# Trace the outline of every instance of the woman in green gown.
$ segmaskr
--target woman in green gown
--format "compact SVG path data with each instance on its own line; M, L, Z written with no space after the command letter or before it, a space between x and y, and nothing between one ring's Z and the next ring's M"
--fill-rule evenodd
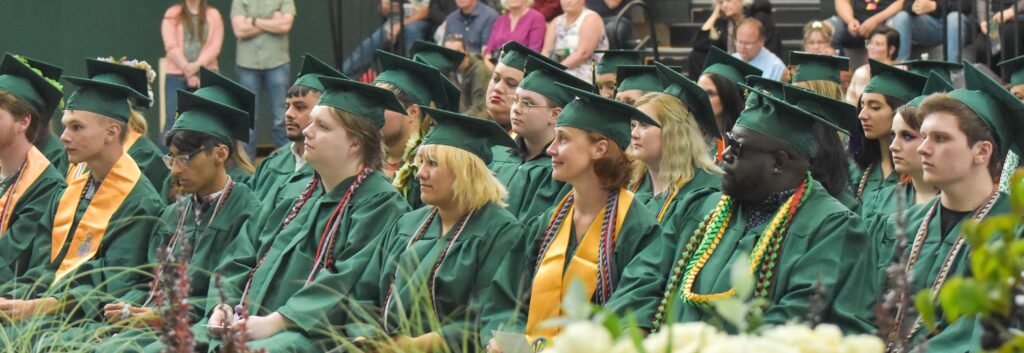
M566 106L558 118L555 139L546 152L552 156L553 178L569 183L573 188L556 206L533 220L526 235L509 252L500 272L494 279L494 293L490 307L485 309L484 339L488 338L490 331L506 325L505 331L524 332L534 342L551 339L560 331L541 324L562 315L562 300L572 281L580 281L592 302L603 306L616 287L623 268L661 232L654 215L626 189L630 176L630 161L624 151L630 140L630 121L636 121L655 126L660 125L631 106L566 86L578 98ZM492 340L491 349L500 350Z
M507 250L523 237L524 230L514 215L504 209L505 189L486 166L490 159L492 145L514 147L512 139L495 123L456 113L424 108L435 124L424 138L416 156L422 199L428 206L403 215L382 235L377 249L367 249L373 254L355 290L355 296L369 316L352 318L355 323L372 323L373 331L350 332L370 339L365 344L391 344L397 349L430 352L457 351L474 351L478 349L481 308L489 302L490 282L494 278ZM387 335L390 339L374 338L373 333Z
M235 240L228 248L227 258L216 271L222 275L221 288L212 288L207 300L207 318L192 327L199 343L215 350L226 327L236 331L244 327L249 339L248 346L254 349L264 348L274 352L288 351L303 352L314 350L312 341L327 334L332 313L341 310L344 280L338 273L348 267L343 263L376 239L384 226L408 210L407 204L381 173L383 154L379 129L384 125L384 110L400 111L401 107L393 93L384 89L344 79L321 77L325 92L311 114L313 121L305 131L304 159L318 172L301 196L291 204L278 206L267 219L259 220L263 227ZM146 350L159 350L159 344L153 344Z
M900 175L893 170L892 156L889 147L892 139L891 128L896 109L912 99L920 95L926 81L925 77L872 60L869 61L872 76L859 99L859 115L863 136L851 136L850 149L853 157L850 166L850 184L855 196L859 202L858 213L866 217L876 214L887 215L895 211L895 199L891 197L894 191L893 187L899 183Z

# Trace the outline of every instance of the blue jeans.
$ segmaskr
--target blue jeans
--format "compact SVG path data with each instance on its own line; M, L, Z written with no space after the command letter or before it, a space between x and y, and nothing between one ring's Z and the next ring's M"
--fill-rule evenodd
M928 47L939 45L943 42L943 33L945 33L946 41L946 45L945 60L951 62L959 62L961 44L964 43L964 39L971 38L974 36L973 27L968 25L968 20L969 16L963 16L958 12L954 12L947 14L945 32L943 32L943 25L940 19L927 15L915 15L905 11L896 16L908 16L910 23L912 42L916 44ZM962 27L966 31L962 35L960 32Z
M342 64L342 72L350 77L355 78L361 75L369 69L375 60L375 50L379 49L384 50L389 49L390 41L388 41L387 34L389 24L385 23L362 42ZM404 26L403 39L404 48L408 51L415 40L421 40L426 39L427 35L431 28L431 22L424 20L416 21Z
M178 90L195 91L187 87L187 82L184 76L178 75L166 75L164 90L165 100L166 104L164 126L157 145L165 152L167 152L167 148L164 144L163 138L173 125L176 118L177 108L177 94Z
M896 59L899 61L904 61L908 59L910 55L911 43L911 27L909 17L902 12L885 21L885 24L893 28L899 33L900 41L900 45ZM860 48L864 46L864 42L867 38L853 35L849 33L846 23L837 16L832 16L828 20L834 29L832 43L834 48Z
M261 93L265 93L269 98L273 124L273 143L275 148L283 146L289 142L287 138L284 118L286 93L291 81L289 62L275 68L259 70L235 66L239 83L256 94L257 117L259 116L260 98ZM255 159L255 144L257 136L254 125L246 150Z

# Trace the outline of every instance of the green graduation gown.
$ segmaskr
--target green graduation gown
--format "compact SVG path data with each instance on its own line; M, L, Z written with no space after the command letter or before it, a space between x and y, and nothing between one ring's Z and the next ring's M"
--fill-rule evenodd
M59 137L51 131L49 130L43 133L35 143L35 146L48 158L55 169L63 176L67 173L69 162L65 149Z
M159 185L159 192L162 200L164 200L166 204L172 204L178 201L171 197L174 185L172 185L173 177L168 172L160 184L153 184L155 185ZM229 162L226 169L228 175L237 183L249 184L249 179L251 175L248 171ZM161 164L166 171L167 167L163 165L161 159ZM262 199L257 196L258 201ZM250 185L250 190L253 190Z
M163 153L149 138L142 136L136 140L134 144L129 148L127 152L136 162L139 168L153 186L160 185L169 177L169 170L162 160Z
M492 330L515 332L524 332L529 312L531 290L540 249L540 241L546 231L552 216L557 206L534 218L527 228L527 233L508 252L492 283L493 288L491 303L484 308L481 344L487 344ZM613 249L611 265L612 287L616 288L622 285L621 278L626 265L659 237L662 231L655 218L642 202L634 200L629 207ZM570 243L566 253L566 264L575 254L578 244L573 237L569 237ZM568 221L562 227L571 226ZM594 222L602 222L599 218Z
M255 172L246 182L255 193L260 200L267 200L263 198L279 185L283 184L288 180L290 175L296 172L296 158L292 148L295 141L276 150L260 163Z
M895 186L899 184L899 175L894 171L887 177L883 177L882 169L876 165L870 168L870 172L862 194L857 198L859 202L855 211L864 216L869 216L875 214L891 214L896 208L893 192ZM864 173L855 163L851 162L849 170L851 179L849 184L855 198Z
M25 275L33 263L39 263L41 259L49 256L49 236L50 228L39 220L52 210L49 208L51 200L61 194L66 186L63 175L50 165L36 180L20 180L19 183L31 183L30 187L18 198L17 203L7 206L12 208L9 214L8 227L7 231L0 235L0 283L7 283L21 276ZM0 184L0 195L4 194L12 185L14 181Z
M435 331L443 337L450 351L479 351L480 310L490 299L490 283L494 279L506 251L523 237L524 229L513 215L498 205L488 204L473 212L458 237L452 242L459 226L454 227L442 236L440 216L435 216L421 237L413 243L409 243L436 208L427 207L405 214L387 230L355 289L357 300L364 304L363 311L373 314L371 318L352 318L354 322L380 324L382 308L390 295L384 332L414 337ZM431 288L431 274L440 259L440 264L433 276L433 288ZM440 257L447 247L447 253L442 261Z
M489 167L497 176L500 182L505 185L508 191L507 210L520 219L525 221L531 219L554 205L572 188L569 184L555 180L552 176L552 170L551 157L544 152L529 160L524 160L522 156L517 150L502 146L492 147L493 159ZM519 150L525 150L525 146L522 138L517 138L516 142L519 146Z
M294 331L286 331L262 340L249 342L249 347L255 349L262 347L275 352L307 346L305 342L298 342L320 333L315 330L325 318L321 308L331 308L341 302L341 293L330 289L336 287L334 274L342 268L344 262L380 235L385 225L409 210L398 193L380 172L372 172L350 198L348 205L342 213L332 252L333 263L321 265L311 283L307 283L307 278L312 272L320 238L334 210L356 176L350 177L328 192L318 191L286 227L277 232L280 222L267 222L262 232L274 232L277 236L267 237L252 232L245 238L238 237L229 247L230 255L216 271L223 275L222 293L215 288L210 291L207 307L212 309L224 294L230 306L238 303L251 270L256 267L248 294L248 310L250 315L267 315L276 311L303 328L312 330L295 336ZM269 219L282 219L292 210L290 204L273 212ZM265 256L264 262L257 268L256 264ZM199 331L205 332L207 328L200 326ZM211 341L211 348L217 345Z
M941 234L941 212L938 208L928 224L928 231L917 261L911 272L912 279L909 294L914 295L920 291L931 290L933 284L940 272L945 259L953 247L964 223L971 215L965 216L950 230L949 234ZM924 352L945 353L980 352L980 338L983 331L980 322L975 318L963 317L953 322L928 339ZM909 256L914 239L935 201L917 205L907 210L904 233L908 239L905 256ZM891 259L894 255L896 220L890 217L883 230L878 231L874 236L878 238L881 244L877 251L879 259ZM965 244L957 255L946 279L956 276L970 276L969 254L970 248ZM1012 212L1008 195L1000 193L999 198L989 213L993 216ZM910 341L912 346L920 345L927 337L927 328L923 327L918 330ZM908 316L905 320L904 327L910 327L915 317ZM884 283L884 273L876 273L879 284ZM935 320L943 320L941 312ZM884 286L878 292L885 291Z
M721 189L721 175L712 173L700 168L696 168L692 179L681 187L666 207L665 201L673 192L668 191L656 196L652 196L637 194L637 198L648 196L646 204L651 213L658 217L664 209L664 213L659 221L664 234L676 234L675 230L683 227L684 216L690 212L692 208L700 206L705 198ZM650 185L650 178L645 176L646 184Z
M852 273L859 258L842 254L860 253L865 250L866 240L859 217L829 195L819 183L813 182L811 192L794 217L782 244L782 252L774 273L764 317L767 324L783 324L794 319L801 320L808 317L816 281L821 280L825 292L822 300L824 320L844 327L857 320L831 306L837 287ZM683 227L673 234L666 233L626 268L619 286L606 307L621 314L633 311L639 327L650 328L658 306L664 296L671 271L687 242L706 216L714 210L721 198L721 192L705 198L702 205L682 217L686 218ZM720 293L732 288L729 269L737 259L749 257L756 242L770 221L765 222L744 232L748 214L745 206L734 204L734 214L721 241L694 282L693 292L699 294ZM677 322L710 321L704 307L683 303L678 287L672 294L671 311L664 314Z

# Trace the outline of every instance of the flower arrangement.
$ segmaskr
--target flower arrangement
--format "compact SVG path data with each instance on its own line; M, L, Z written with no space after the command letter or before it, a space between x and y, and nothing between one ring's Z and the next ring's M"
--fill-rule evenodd
M151 101L150 106L145 108L151 108L152 104L154 101L154 94L152 89L152 85L157 75L151 65L146 60L132 59L125 57L116 58L112 56L106 57L98 57L97 60L119 64L145 70L147 77L147 94Z

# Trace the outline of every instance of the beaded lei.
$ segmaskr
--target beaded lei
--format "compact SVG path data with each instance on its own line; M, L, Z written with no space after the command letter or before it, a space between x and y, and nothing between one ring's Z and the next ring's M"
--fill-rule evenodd
M664 320L667 307L678 287L682 284L680 299L687 305L705 305L713 301L731 297L736 294L734 287L722 293L703 294L693 293L693 287L695 280L710 258L725 234L734 212L734 199L724 194L715 209L705 217L700 227L695 230L670 273L668 285L652 321L652 332L657 332ZM781 245L792 219L802 203L806 200L811 191L811 176L808 171L805 179L775 214L768 226L758 239L750 255L750 272L757 274L756 278L755 297L767 299L775 268L782 250Z

